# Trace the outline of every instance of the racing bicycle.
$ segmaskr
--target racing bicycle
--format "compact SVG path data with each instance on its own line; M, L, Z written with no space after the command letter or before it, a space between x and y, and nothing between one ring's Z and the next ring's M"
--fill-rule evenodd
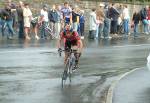
M77 50L73 50L71 49L67 50L63 50L59 49L58 52L59 52L59 56L61 56L61 52L63 51L67 52L69 56L68 55L67 61L65 65L64 71L63 71L61 79L63 79L61 81L62 85L62 89L63 88L67 79L69 79L69 80L71 84L71 79L72 73L76 64L75 59L76 61L75 54L76 52L77 54Z

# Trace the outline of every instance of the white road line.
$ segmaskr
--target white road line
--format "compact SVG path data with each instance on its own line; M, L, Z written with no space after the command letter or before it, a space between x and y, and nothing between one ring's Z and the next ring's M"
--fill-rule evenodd
M135 47L146 46L150 46L150 44L142 44L138 45L130 45L118 46L112 46L114 47L118 47L116 48L123 47Z
M116 80L113 82L109 88L106 99L106 103L113 103L113 98L114 90L121 79L122 79L132 73L138 70L142 69L144 68L137 68L132 70L128 72L127 72L122 75Z

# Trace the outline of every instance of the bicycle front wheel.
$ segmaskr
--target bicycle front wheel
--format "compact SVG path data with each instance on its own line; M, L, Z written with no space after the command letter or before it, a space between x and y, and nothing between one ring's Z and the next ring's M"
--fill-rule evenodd
M62 84L62 89L64 87L67 77L68 76L67 71L64 70L63 74L62 75L62 82L61 80Z
M72 68L72 64L70 60L68 60L68 62L66 66L67 74L67 76L71 84L71 80Z
M64 74L63 72L61 81L62 87L63 89L65 82L64 78Z

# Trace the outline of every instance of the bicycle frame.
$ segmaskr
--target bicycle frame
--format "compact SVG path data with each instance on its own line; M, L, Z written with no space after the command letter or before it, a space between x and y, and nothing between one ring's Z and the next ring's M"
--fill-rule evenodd
M65 70L66 70L66 68L68 73L72 73L72 71L71 71L75 64L75 58L74 53L76 53L72 50L70 50L68 54L67 62L66 63L65 68L66 66ZM68 69L67 67L68 65Z
M69 52L69 55L67 59L67 63L70 63L68 64L69 66L68 72L71 72L72 69L75 64L75 58L74 53L71 49L71 52Z
M66 80L67 80L68 76L71 84L71 80L72 68L74 67L75 63L75 56L74 55L75 51L71 49L68 51L68 56L67 61L65 65L65 67L62 77L62 89L64 85ZM59 54L61 57L61 52L66 50L59 50ZM65 70L67 73L68 74L65 74Z

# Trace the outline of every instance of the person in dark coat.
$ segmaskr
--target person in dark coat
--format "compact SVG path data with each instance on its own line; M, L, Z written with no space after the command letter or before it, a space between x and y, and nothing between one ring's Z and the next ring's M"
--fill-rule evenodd
M24 33L24 25L23 12L23 2L21 1L20 0L18 8L16 9L18 17L18 25L19 27L18 38L24 39L25 38Z
M78 31L80 31L81 39L84 39L84 33L85 21L84 12L85 11L81 10L81 13L79 21L79 24L80 28L79 26L80 30Z
M13 27L13 14L12 14L10 6L6 6L4 12L3 10L3 14L5 21L6 25L5 23L6 27L8 27L8 30L9 32L7 36L8 39L12 39L12 38L15 33Z
M143 27L144 31L142 31L146 34L148 34L148 26L149 24L147 19L148 15L147 11L148 9L148 7L143 8L140 12L141 20L143 24Z
M111 20L111 33L115 35L117 35L117 24L119 13L115 7L115 4L112 4L112 6L109 10L109 16Z
M133 15L132 20L133 24L132 24L134 28L134 37L137 37L139 33L138 32L138 25L141 18L140 19L140 15L139 12L135 11Z

